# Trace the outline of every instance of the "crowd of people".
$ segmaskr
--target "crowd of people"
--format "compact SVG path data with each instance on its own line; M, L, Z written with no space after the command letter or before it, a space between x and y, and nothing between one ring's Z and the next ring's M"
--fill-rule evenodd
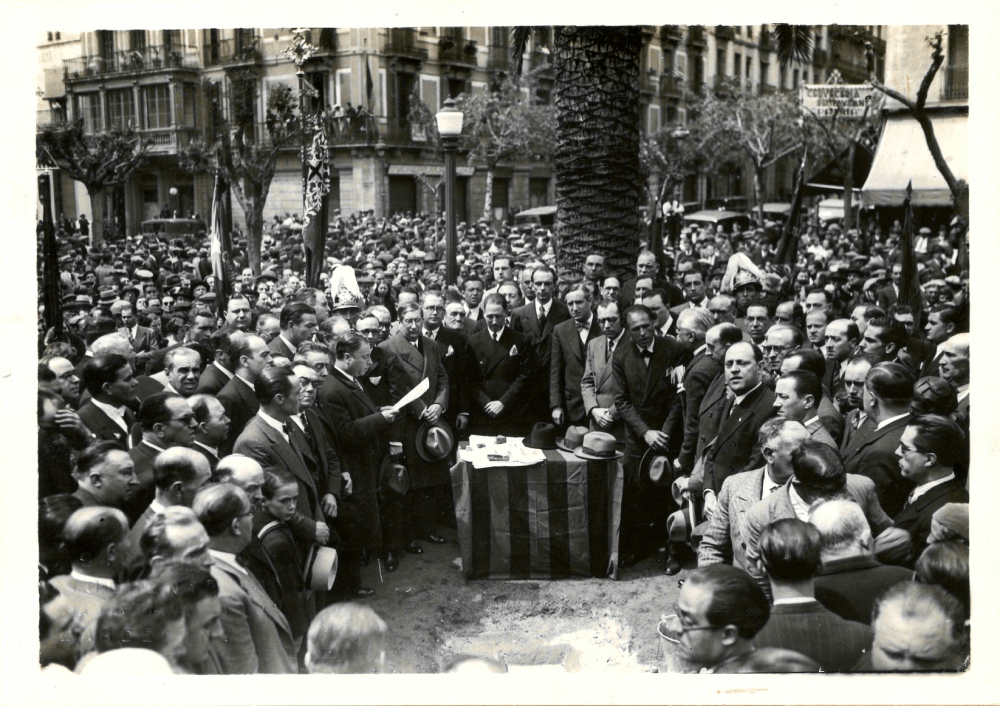
M234 243L231 292L218 292L205 241L134 236L93 248L65 222L58 235L63 331L39 325L38 406L41 662L84 673L112 662L141 670L204 674L380 671L386 623L360 601L376 592L361 583L361 567L377 561L389 573L455 525L449 470L468 435L553 438L621 449L625 477L618 559L624 579L638 562L654 558L668 577L686 571L680 597L663 626L693 665L711 671L850 671L961 670L968 660L969 325L968 274L959 255L965 223L920 229L917 246L920 301L906 301L899 222L886 231L809 227L800 239L796 266L774 265L776 234L764 229L727 233L688 226L661 256L642 247L630 276L612 277L601 254L590 254L576 280L557 268L554 236L542 228L460 224L459 282L445 287L443 221L423 214L382 218L334 213L320 288L306 287L301 220L289 214L268 224L259 275L250 269L245 238ZM397 403L426 380L426 389L404 406Z

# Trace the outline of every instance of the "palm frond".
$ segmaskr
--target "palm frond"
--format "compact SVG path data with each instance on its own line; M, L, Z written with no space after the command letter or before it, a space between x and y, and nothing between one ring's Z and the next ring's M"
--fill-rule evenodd
M811 59L813 42L813 30L811 26L806 25L776 24L773 31L773 36L779 61L782 66L786 66L794 60L807 62Z
M523 55L527 49L527 45L532 33L532 28L529 26L516 26L512 28L510 35L510 72L511 80L516 83L520 78L522 71Z

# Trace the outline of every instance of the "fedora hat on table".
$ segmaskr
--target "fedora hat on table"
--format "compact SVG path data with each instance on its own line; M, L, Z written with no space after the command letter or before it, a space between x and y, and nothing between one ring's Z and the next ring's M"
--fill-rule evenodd
M613 435L603 432L588 432L584 437L580 446L572 451L577 457L590 460L609 460L622 458L624 454L617 450L617 441Z
M589 432L589 428L582 426L571 426L567 429L564 437L557 438L555 442L557 447L562 450L571 453L577 448L581 446L584 436Z
M554 424L542 422L536 422L533 427L530 436L525 438L523 442L524 446L531 448L545 450L554 450L557 448L556 443L556 430Z

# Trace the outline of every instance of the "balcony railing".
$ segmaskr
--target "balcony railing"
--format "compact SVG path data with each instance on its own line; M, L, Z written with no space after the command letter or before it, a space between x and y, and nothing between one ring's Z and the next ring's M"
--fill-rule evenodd
M944 67L944 81L940 97L944 100L968 100L968 65L952 65Z
M185 46L171 45L145 46L141 49L117 51L106 57L96 55L69 59L64 62L64 77L71 80L90 76L150 71L179 68L197 68L197 57Z
M688 33L688 43L691 45L699 45L704 46L706 42L705 31L702 26L695 25L689 26Z
M477 43L472 40L468 40L461 38L444 37L439 42L439 62L453 64L471 67L475 67L477 63Z
M65 124L66 120L64 111L60 110L56 110L49 108L51 109L37 110L36 113L36 126L53 125L58 125Z
M505 46L489 46L488 64L487 69L497 71L507 71L509 67L509 48Z
M231 64L254 63L261 60L259 37L254 37L247 39L242 39L238 42L233 38L222 39L215 43L210 43L203 46L203 58L205 67Z
M419 60L423 60L427 59L427 50L419 46L415 30L411 28L391 28L387 30L387 35L385 53L391 55Z
M186 147L199 136L199 131L193 128L181 127L171 127L171 128L140 131L142 138L146 143L150 154L158 155L173 154Z
M678 97L683 94L683 79L678 78L668 74L661 77L660 91L662 96L671 96Z
M325 123L329 145L336 147L373 147L379 144L401 146L427 143L429 138L419 127L402 118L388 118L367 115L369 116L349 118L345 116L337 118L329 117ZM301 148L301 135L298 126L294 126L291 130L280 136L282 150L297 150ZM266 123L255 123L253 137L255 144L268 148L274 144L274 138L267 128Z
M718 41L729 41L734 39L735 35L735 29L731 26L719 25L715 27L715 36Z

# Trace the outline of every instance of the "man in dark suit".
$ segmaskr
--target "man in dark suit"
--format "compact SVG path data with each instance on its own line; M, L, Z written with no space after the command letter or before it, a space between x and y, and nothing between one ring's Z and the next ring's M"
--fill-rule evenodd
M870 625L874 606L879 597L892 585L912 579L912 571L901 567L884 565L875 559L873 537L864 513L855 502L843 499L833 499L820 504L809 512L809 522L817 528L823 541L821 555L822 567L815 577L815 597L827 608L848 620Z
M227 455L248 422L257 414L260 405L254 392L254 386L257 379L270 364L272 356L262 338L252 334L247 334L239 337L231 343L228 354L230 367L234 370L234 376L217 395L231 421L226 447L222 449L223 455Z
M228 351L233 339L239 337L243 333L230 329L221 329L212 333L207 344L214 353L214 361L205 367L199 379L199 383L196 392L200 394L217 395L222 389L233 377L233 372L229 367Z
M847 365L852 353L859 343L860 335L857 325L849 319L838 319L829 323L826 328L823 352L826 358L826 368L822 383L829 395L836 397L837 393L844 389Z
M780 365L779 373L782 375L793 371L802 370L811 373L821 380L826 372L826 359L820 351L800 348L788 353ZM843 416L834 404L829 390L823 387L822 396L817 409L817 415L822 425L829 433L835 442L839 443L843 437L844 423Z
M871 368L867 374L863 399L864 409L873 425L860 428L843 448L842 456L846 472L862 475L872 479L876 486L881 506L892 517L900 512L913 486L901 473L896 451L903 433L912 416L909 411L915 379L907 368L897 363L881 363Z
M942 305L932 309L928 315L927 322L925 327L927 342L936 348L921 366L919 377L934 376L939 376L939 367L941 362L943 345L950 337L959 332L959 313L956 307L949 305Z
M757 442L758 433L762 424L775 413L774 404L775 394L763 382L760 375L761 353L755 345L741 341L731 346L725 354L724 373L727 389L735 396L723 404L717 435L704 452L703 476L700 483L693 477L690 485L702 488L705 505L705 514L710 518L723 483L727 477L745 470L751 470L763 464L763 458Z
M193 444L193 434L197 426L193 412L188 402L182 396L169 392L159 392L143 400L137 419L141 429L142 437L129 452L140 484L130 495L123 509L133 523L147 508L155 495L153 464L155 459L162 451L176 446L189 447Z
M953 419L935 415L925 415L910 420L902 433L896 453L902 476L914 486L903 507L894 519L895 525L909 532L913 543L913 552L908 566L912 566L926 547L934 512L947 503L969 503L969 495L963 483L956 477L954 468L968 458L968 444L961 429Z
M467 341L471 360L470 434L519 436L524 434L532 424L521 415L523 401L533 364L531 350L526 337L506 325L507 300L501 295L491 294L483 301L487 328L475 332Z
M649 551L654 551L666 541L665 522L672 505L668 487L655 485L647 478L640 477L641 459L650 448L665 456L671 449L671 439L679 439L681 431L678 419L674 428L668 427L670 407L676 394L678 366L686 365L691 356L674 338L654 336L654 315L645 307L638 305L626 309L625 320L631 341L617 350L611 362L617 390L616 407L625 424L626 466L622 516L622 565L628 566ZM680 566L672 556L667 557L667 573L676 573ZM655 526L654 532L647 531L651 523Z
M128 406L134 396L134 389L137 384L128 361L122 356L115 354L94 357L85 367L83 373L83 385L90 393L91 399L79 409L78 415L86 427L99 439L114 442L123 450L128 450L129 431L136 420Z
M354 506L356 521L344 529L346 550L342 553L341 566L344 576L335 587L334 592L349 598L366 597L374 594L374 589L359 587L360 552L378 550L382 544L379 510L377 478L382 459L389 453L389 427L401 413L387 406L379 407L367 394L358 379L371 364L371 346L365 338L355 334L348 334L337 343L335 365L319 391L319 406L337 440L337 448L343 471L349 473L353 483L353 491L347 500Z
M871 644L872 630L864 624L845 620L822 605L814 596L814 575L820 564L822 539L818 530L808 522L795 518L779 519L765 528L760 536L759 543L761 568L767 573L774 599L769 621L755 638L758 646L793 650L814 660L828 673L850 671Z
M198 394L187 399L194 413L197 427L193 437L192 449L205 457L214 473L218 464L222 458L220 448L226 441L228 437L230 422L223 406L214 396Z
M311 339L317 328L317 318L315 310L309 305L299 302L295 302L282 307L279 321L281 330L268 346L273 355L283 355L290 360L294 358L295 352L298 346L302 341Z
M410 474L411 488L406 495L392 503L395 517L388 517L384 508L383 518L390 521L382 526L389 531L383 540L391 553L401 548L414 555L423 551L416 539L421 538L435 544L447 543L446 539L435 533L436 518L444 505L443 488L451 488L447 460L427 461L417 452L416 439L419 428L424 423L437 424L449 404L449 379L441 361L441 355L436 343L422 336L423 322L422 310L416 302L408 301L398 308L400 332L378 346L391 361L389 368L390 395L395 404L423 380L428 380L429 387L418 400L414 400L405 408L402 421L393 427L393 440L401 442L406 466ZM396 563L387 560L387 565Z
M898 300L899 293L902 277L902 265L898 263L892 266L891 274L892 284L878 291L877 300L878 306L886 313Z
M510 315L510 329L524 335L532 365L529 382L523 400L525 431L535 422L550 419L550 391L549 387L552 343L552 333L556 325L571 318L568 309L564 303L554 298L556 284L554 271L546 266L541 266L532 272L532 287L535 294L535 301L512 311Z
M434 290L422 292L421 303L423 318L423 329L422 336L436 342L449 383L449 395L448 406L442 418L457 432L463 432L468 425L470 404L469 391L468 351L466 338L460 333L442 326L443 317L445 312L445 300L441 292Z
M234 446L234 453L242 454L256 460L266 472L273 472L283 478L288 477L295 478L299 490L295 510L304 518L292 528L302 548L307 548L313 543L324 545L329 541L330 533L321 509L319 494L314 477L310 472L299 446L294 439L291 416L299 413L299 395L301 384L297 376L288 368L268 368L255 380L255 394L261 407L240 434Z
M210 571L219 586L219 596L222 607L221 620L226 638L212 646L220 657L226 674L246 674L263 673L276 674L297 673L296 650L288 621L254 576L235 558L247 547L253 536L253 509L244 491L232 484L216 484L203 489L194 499L193 510L209 535Z
M134 352L138 355L151 352L155 348L156 340L155 333L148 327L140 326L132 305L121 307L121 318L123 326L117 330L127 336Z
M669 308L685 303L685 296L681 289L674 284L658 276L659 266L655 253L645 250L638 255L636 267L637 276L625 282L622 286L619 300L623 306L630 306L635 302L636 284L639 279L648 277L652 279L652 289L660 289L667 293L665 303Z
M565 294L565 302L572 318L557 325L553 330L549 381L551 417L558 427L585 424L587 416L581 390L581 380L584 373L586 348L589 342L600 335L600 327L591 307L591 294L584 284L576 284Z
M582 400L591 431L601 431L612 434L618 442L620 448L624 447L624 423L621 419L615 403L616 388L612 368L613 355L618 346L629 341L628 336L624 331L618 303L612 301L602 301L597 308L597 320L603 334L590 340L586 348L586 359L580 385Z

